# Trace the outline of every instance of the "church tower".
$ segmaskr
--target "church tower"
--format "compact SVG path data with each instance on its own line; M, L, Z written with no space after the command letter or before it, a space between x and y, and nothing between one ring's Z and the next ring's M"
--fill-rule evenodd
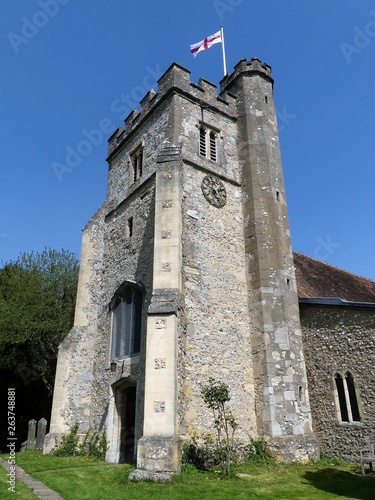
M189 71L174 62L158 82L158 92L151 90L141 102L140 110L134 110L109 140L108 164L109 169L106 201L84 229L81 266L75 325L60 347L50 433L45 449L50 450L52 439L79 421L82 434L90 428L106 432L109 443L107 461L118 462L137 459L138 465L150 471L179 471L182 442L197 434L202 435L213 430L211 415L202 400L201 387L210 377L228 384L231 396L230 407L238 423L237 438L246 444L250 436L265 438L275 455L282 460L307 459L316 456L317 450L312 428L299 319L298 302L282 173L270 67L254 58L250 61L241 60L222 81L220 94L214 84L204 79L195 84L190 81Z

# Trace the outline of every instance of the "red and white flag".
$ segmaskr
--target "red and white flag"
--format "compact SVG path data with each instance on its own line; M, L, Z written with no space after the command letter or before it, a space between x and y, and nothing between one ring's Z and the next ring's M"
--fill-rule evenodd
M222 42L222 38L221 31L218 31L218 32L193 45L190 45L190 50L194 57L202 50L206 50L212 46L213 44L220 43Z

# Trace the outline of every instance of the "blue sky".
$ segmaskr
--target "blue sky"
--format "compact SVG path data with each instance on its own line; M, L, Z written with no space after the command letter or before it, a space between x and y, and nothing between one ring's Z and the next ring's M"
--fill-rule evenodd
M15 259L21 252L40 251L45 247L71 250L79 256L82 228L105 199L107 172L107 139L151 87L157 89L157 80L174 60L191 70L191 81L198 82L200 76L218 84L223 75L220 43L192 58L188 46L219 30L224 24L228 73L241 58L258 57L272 66L284 173L294 249L355 273L375 279L374 243L375 132L375 4L369 0L192 0L186 1L159 0L2 0L0 4L0 51L2 66L0 82L1 135L0 204L0 263ZM70 153L71 171L60 173Z

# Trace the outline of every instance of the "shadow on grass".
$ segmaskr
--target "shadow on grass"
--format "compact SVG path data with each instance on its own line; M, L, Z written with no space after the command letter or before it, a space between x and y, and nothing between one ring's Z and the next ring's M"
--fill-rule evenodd
M340 496L354 499L367 500L375 500L375 474L371 473L367 474L366 477L356 473L339 470L332 468L327 468L316 471L307 471L303 476L311 485L318 489Z

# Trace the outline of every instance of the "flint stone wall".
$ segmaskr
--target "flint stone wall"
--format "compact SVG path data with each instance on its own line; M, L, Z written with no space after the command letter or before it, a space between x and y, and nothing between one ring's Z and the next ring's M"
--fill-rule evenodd
M374 374L375 344L375 319L373 311L341 307L314 307L306 305L301 305L301 321L311 404L314 430L317 436L322 452L332 457L341 456L348 459L358 460L359 454L359 448L363 447L365 437L370 437L375 441L375 397ZM342 371L349 370L353 375L356 383L361 417L361 423L344 423L340 422L333 393L334 387L334 375L337 370Z
M251 330L247 304L248 298L245 272L244 251L243 220L240 185L224 181L227 191L227 203L221 210L209 204L203 196L200 187L203 177L208 172L199 171L185 164L183 168L184 199L183 206L183 281L185 300L184 316L186 323L184 373L181 390L181 432L191 434L208 432L214 429L211 411L204 404L201 393L202 384L206 384L210 377L229 384L231 399L229 406L239 424L237 436L247 442L249 435L256 435L252 360L251 351Z

